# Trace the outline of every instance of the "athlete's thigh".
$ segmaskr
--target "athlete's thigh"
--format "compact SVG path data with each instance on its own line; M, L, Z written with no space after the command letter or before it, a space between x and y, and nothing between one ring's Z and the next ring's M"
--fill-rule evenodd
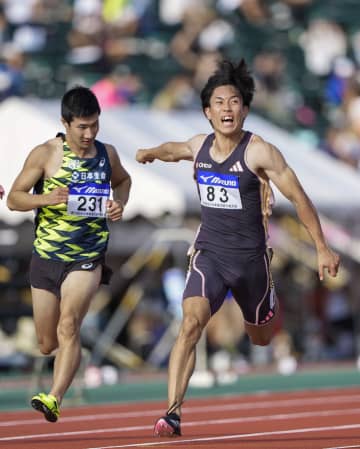
M61 286L61 302L60 304L62 316L69 314L76 317L81 321L87 312L91 301L100 284L102 270L102 266L98 265L93 271L71 271L64 280Z
M184 300L187 298L201 297L207 299L209 303L212 315L216 313L223 303L226 293L228 289L226 285L215 260L205 251L201 251L197 250L192 256L190 262L183 296Z
M56 331L59 318L60 309L59 300L52 292L42 289L31 287L32 297L33 317L38 340L41 341L46 337L52 340L56 340Z
M186 298L183 302L183 321L186 321L188 319L195 319L200 325L202 329L206 326L211 316L211 311L210 304L207 298L198 296L199 297L190 297Z
M239 278L235 277L231 283L231 290L235 299L239 305L243 313L245 322L255 325L260 325L267 324L273 317L275 313L275 291L271 275L268 255L264 253L256 257L248 258L244 258L241 262L241 268Z

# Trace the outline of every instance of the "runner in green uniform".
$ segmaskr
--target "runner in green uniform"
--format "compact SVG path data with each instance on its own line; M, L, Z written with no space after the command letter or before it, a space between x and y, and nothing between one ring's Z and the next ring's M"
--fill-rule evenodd
M59 416L59 408L64 395L71 384L79 365L81 356L80 327L92 299L100 284L109 282L109 270L104 263L109 236L107 219L114 221L121 219L124 207L128 200L131 183L130 176L124 168L114 147L95 140L99 127L100 108L96 96L87 88L79 86L67 91L62 99L61 114L65 132L34 148L27 158L7 197L7 205L12 210L23 211L36 210L34 242L30 270L34 321L40 350L45 356L56 350L52 387L49 393L39 393L32 398L31 405L43 413L48 421L55 422Z

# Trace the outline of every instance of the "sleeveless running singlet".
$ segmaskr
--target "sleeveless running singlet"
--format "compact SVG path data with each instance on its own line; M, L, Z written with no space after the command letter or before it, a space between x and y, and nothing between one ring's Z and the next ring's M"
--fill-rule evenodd
M107 247L109 236L109 232L106 220L106 201L109 197L110 191L111 166L105 146L100 141L94 141L98 153L92 158L79 158L69 147L65 141L63 145L63 158L61 167L53 177L41 179L34 187L34 193L48 193L57 187L69 187L69 199L67 204L63 203L56 205L46 206L38 209L35 220L35 237L33 251L42 258L67 262L88 259L103 255Z
M270 186L266 183L261 181L257 175L249 169L245 161L245 151L252 135L250 132L246 131L238 145L224 162L219 163L213 160L210 155L210 151L215 135L211 134L207 136L194 161L195 178L201 203L201 223L194 245L195 249L208 250L220 254L256 253L260 251L265 251L267 235L266 211L269 206L269 196L271 192Z

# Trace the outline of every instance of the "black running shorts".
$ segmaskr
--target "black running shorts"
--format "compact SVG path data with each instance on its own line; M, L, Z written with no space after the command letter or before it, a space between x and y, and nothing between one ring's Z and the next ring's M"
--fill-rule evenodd
M56 295L56 297L60 299L60 292L62 284L68 274L73 271L91 271L96 270L97 266L102 265L102 273L101 284L108 284L112 274L112 270L107 266L105 264L103 256L93 259L89 259L81 261L66 262L44 259L33 253L30 264L30 283L32 287L49 291Z
M210 304L211 314L215 314L224 302L226 296L229 290L242 310L245 321L251 324L262 325L271 320L275 314L275 290L271 275L269 256L267 252L259 254L237 256L235 261L233 257L220 256L205 250L196 250L191 257L183 298L198 296L207 298Z

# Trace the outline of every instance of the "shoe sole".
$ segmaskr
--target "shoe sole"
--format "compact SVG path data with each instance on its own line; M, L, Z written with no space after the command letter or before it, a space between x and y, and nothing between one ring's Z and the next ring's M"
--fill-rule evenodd
M58 418L48 407L39 400L37 399L32 399L31 401L31 405L34 409L43 413L45 417L46 420L50 422L56 422Z
M161 437L172 437L181 436L181 434L175 431L176 430L163 419L159 419L155 425L154 432L154 436Z

